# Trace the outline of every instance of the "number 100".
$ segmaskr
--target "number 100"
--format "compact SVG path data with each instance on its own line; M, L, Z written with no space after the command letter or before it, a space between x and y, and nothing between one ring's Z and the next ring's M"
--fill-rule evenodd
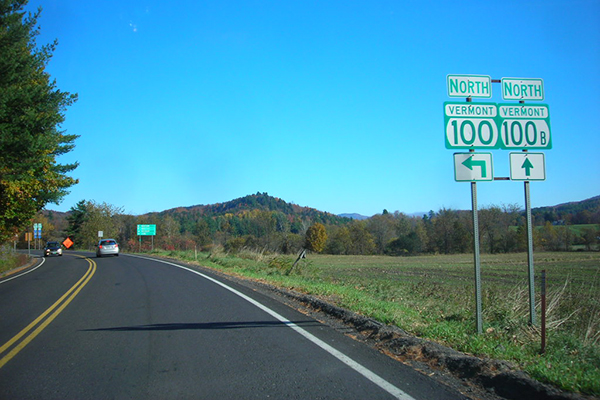
M461 147L465 148L474 147L485 147L492 148L496 147L498 135L497 126L493 119L483 119L451 118L447 127L447 137L450 147Z

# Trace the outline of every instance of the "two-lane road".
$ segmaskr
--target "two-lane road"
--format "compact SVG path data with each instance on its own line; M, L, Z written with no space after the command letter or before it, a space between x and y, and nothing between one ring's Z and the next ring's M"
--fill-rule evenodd
M462 395L413 370L270 298L228 281L224 282L209 273L198 273L174 264L127 255L108 258L87 258L68 252L62 257L47 258L39 268L25 275L0 282L0 359L5 361L0 368L0 398L23 399L80 399L84 398L165 399L194 398L201 399L230 398L367 399L464 399ZM31 325L26 334L14 339Z

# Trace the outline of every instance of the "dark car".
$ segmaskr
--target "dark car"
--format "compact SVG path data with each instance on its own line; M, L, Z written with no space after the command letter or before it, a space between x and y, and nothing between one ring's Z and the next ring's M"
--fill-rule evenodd
M47 256L53 255L62 256L62 248L59 242L47 242L47 243L44 249L44 257L49 257Z
M116 240L112 239L103 239L98 242L96 252L96 256L101 257L107 255L112 255L119 256L119 246Z

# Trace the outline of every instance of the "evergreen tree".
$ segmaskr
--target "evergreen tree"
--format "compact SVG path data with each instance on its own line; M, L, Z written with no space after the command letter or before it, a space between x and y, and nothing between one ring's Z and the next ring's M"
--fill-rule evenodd
M39 32L37 21L40 11L27 15L23 10L27 0L0 0L0 228L0 243L5 241L26 224L40 210L48 203L58 203L67 193L67 189L78 182L65 174L77 168L77 164L58 164L55 158L72 150L77 135L67 135L57 127L64 121L64 110L76 100L76 95L60 91L45 69L58 42L41 47L37 46L35 39Z
M68 227L66 232L68 237L74 242L75 246L81 244L79 235L81 230L81 228L86 221L88 216L88 202L85 200L81 200L74 206L69 210L69 214L66 219L68 223Z

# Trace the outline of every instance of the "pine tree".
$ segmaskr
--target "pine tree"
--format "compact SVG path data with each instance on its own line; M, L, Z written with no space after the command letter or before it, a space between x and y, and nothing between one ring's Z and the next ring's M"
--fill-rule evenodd
M69 210L69 214L66 218L69 225L67 229L67 236L73 241L75 246L81 245L80 234L81 229L84 224L88 218L89 214L88 209L88 202L84 200L81 200L74 206Z
M65 109L76 101L76 95L60 91L45 69L58 42L41 47L37 46L35 39L39 32L37 21L41 9L34 14L23 12L27 0L0 0L0 244L14 235L40 210L48 203L57 203L68 193L67 189L79 181L66 175L76 168L78 164L58 164L55 158L72 150L77 136L66 134L58 128L63 121Z

